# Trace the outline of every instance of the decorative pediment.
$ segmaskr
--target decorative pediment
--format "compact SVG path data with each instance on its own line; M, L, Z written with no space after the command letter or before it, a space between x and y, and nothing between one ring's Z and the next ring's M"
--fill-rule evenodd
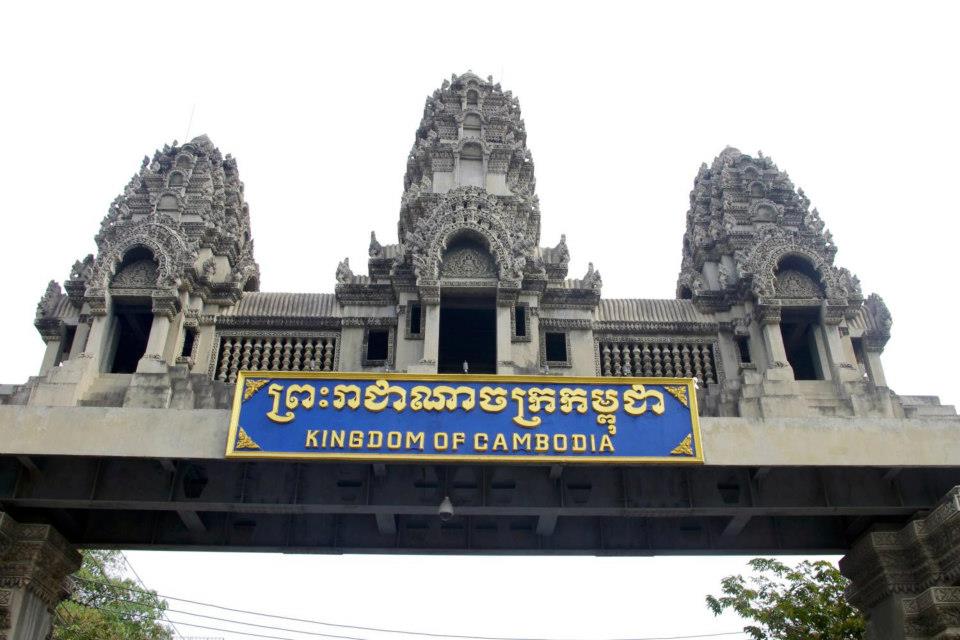
M479 247L468 245L454 246L444 254L440 269L440 277L445 278L466 278L470 279L483 278L497 278L496 264L490 254Z
M152 259L143 259L129 264L121 269L112 279L110 284L111 288L125 289L152 288L156 286L159 274L157 265Z
M806 274L796 270L786 270L777 273L775 288L777 297L782 298L803 299L818 298L822 298L824 294L820 284Z

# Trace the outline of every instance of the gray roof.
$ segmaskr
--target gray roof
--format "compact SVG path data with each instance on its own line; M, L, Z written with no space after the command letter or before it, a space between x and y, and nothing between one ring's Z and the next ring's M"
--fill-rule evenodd
M596 320L600 322L647 322L670 323L700 323L711 324L716 322L714 317L699 312L690 300L672 299L601 299L597 312Z
M246 292L238 304L225 310L222 315L229 316L306 318L315 317L340 317L335 294L331 293L287 293L265 292Z

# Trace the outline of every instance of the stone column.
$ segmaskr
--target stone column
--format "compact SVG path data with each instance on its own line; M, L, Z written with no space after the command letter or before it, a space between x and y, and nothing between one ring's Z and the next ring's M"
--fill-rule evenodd
M137 373L165 373L168 356L167 351L168 340L173 319L178 310L178 299L170 296L155 296L152 301L152 308L154 315L145 352L137 366Z
M501 375L511 375L515 373L515 364L512 349L513 345L511 336L512 332L511 315L513 308L512 303L508 305L497 304L496 309L496 372Z
M48 339L47 336L44 336L46 347L38 376L46 376L57 364L61 349L62 341L59 335Z
M863 353L867 373L871 381L878 387L886 387L887 383L880 357L880 351L869 350L865 349Z
M839 382L855 382L860 381L861 377L855 362L850 362L846 351L843 347L839 324L843 320L842 310L833 308L825 301L821 308L821 326L826 348L828 364L832 378Z
M407 369L410 373L434 374L437 372L439 351L440 308L439 301L439 295L435 300L429 299L422 302L423 326L423 355L419 362L411 364Z
M867 617L867 640L910 640L943 639L960 637L960 537L960 487L954 487L932 512L898 530L874 530L860 538L840 563L841 572L852 581L846 592L847 599Z
M761 332L767 360L767 368L764 376L767 380L778 381L794 381L794 375L786 354L780 327L780 307L757 307L757 317L761 326Z
M81 314L79 318L69 356L70 360L80 357L80 354L84 352L91 328L91 320L89 316Z
M5 513L0 512L0 640L46 640L52 625L52 612L61 599L69 593L69 575L79 567L81 558L78 552L50 525L21 524Z

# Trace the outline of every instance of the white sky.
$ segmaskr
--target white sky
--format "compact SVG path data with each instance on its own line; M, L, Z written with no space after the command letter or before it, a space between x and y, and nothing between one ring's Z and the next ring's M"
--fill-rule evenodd
M953 3L520 3L189 3L170 0L162 3L5 3L0 10L0 139L5 231L0 237L0 263L8 275L0 328L5 339L0 382L21 383L39 367L43 345L32 324L36 303L51 277L62 282L74 260L95 249L92 239L110 203L147 155L165 143L206 132L220 149L237 157L251 213L264 290L333 291L335 264L347 254L357 272L365 268L368 233L375 228L382 243L394 242L405 162L427 95L453 72L489 73L520 98L536 168L543 223L541 244L552 245L566 232L572 255L571 276L580 276L589 260L603 273L605 297L672 297L689 194L700 162L709 162L728 144L754 155L760 148L805 189L840 246L836 261L861 277L865 292L880 292L894 315L893 337L884 356L888 381L899 394L939 394L946 403L960 400L953 386L960 341L950 333L959 304L948 285L955 280L959 128L957 6ZM361 624L492 634L603 637L732 630L737 624L713 621L702 602L723 575L741 570L743 559L572 559L258 556L143 553L130 555L148 584L172 595Z

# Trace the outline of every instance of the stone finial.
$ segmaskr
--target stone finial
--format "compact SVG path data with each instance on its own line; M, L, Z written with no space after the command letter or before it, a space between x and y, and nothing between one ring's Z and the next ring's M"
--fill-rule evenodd
M81 261L79 260L75 262L71 269L70 276L70 280L81 280L85 281L89 279L92 274L94 265L94 258L93 254L89 254Z
M558 244L554 249L554 260L558 263L566 266L569 262L570 256L566 241L566 235L561 233L561 238Z
M338 283L348 283L354 275L349 265L349 256L338 264L336 271L336 279Z
M63 294L60 284L54 280L50 280L44 293L37 305L36 312L36 319L39 320L52 316L56 307L58 300Z
M368 253L371 258L377 258L382 257L383 253L383 249L382 245L378 242L375 235L375 231L371 231L369 244Z
M595 270L593 263L589 261L588 265L588 269L582 280L585 287L592 288L598 290L602 287L602 279L599 271Z

